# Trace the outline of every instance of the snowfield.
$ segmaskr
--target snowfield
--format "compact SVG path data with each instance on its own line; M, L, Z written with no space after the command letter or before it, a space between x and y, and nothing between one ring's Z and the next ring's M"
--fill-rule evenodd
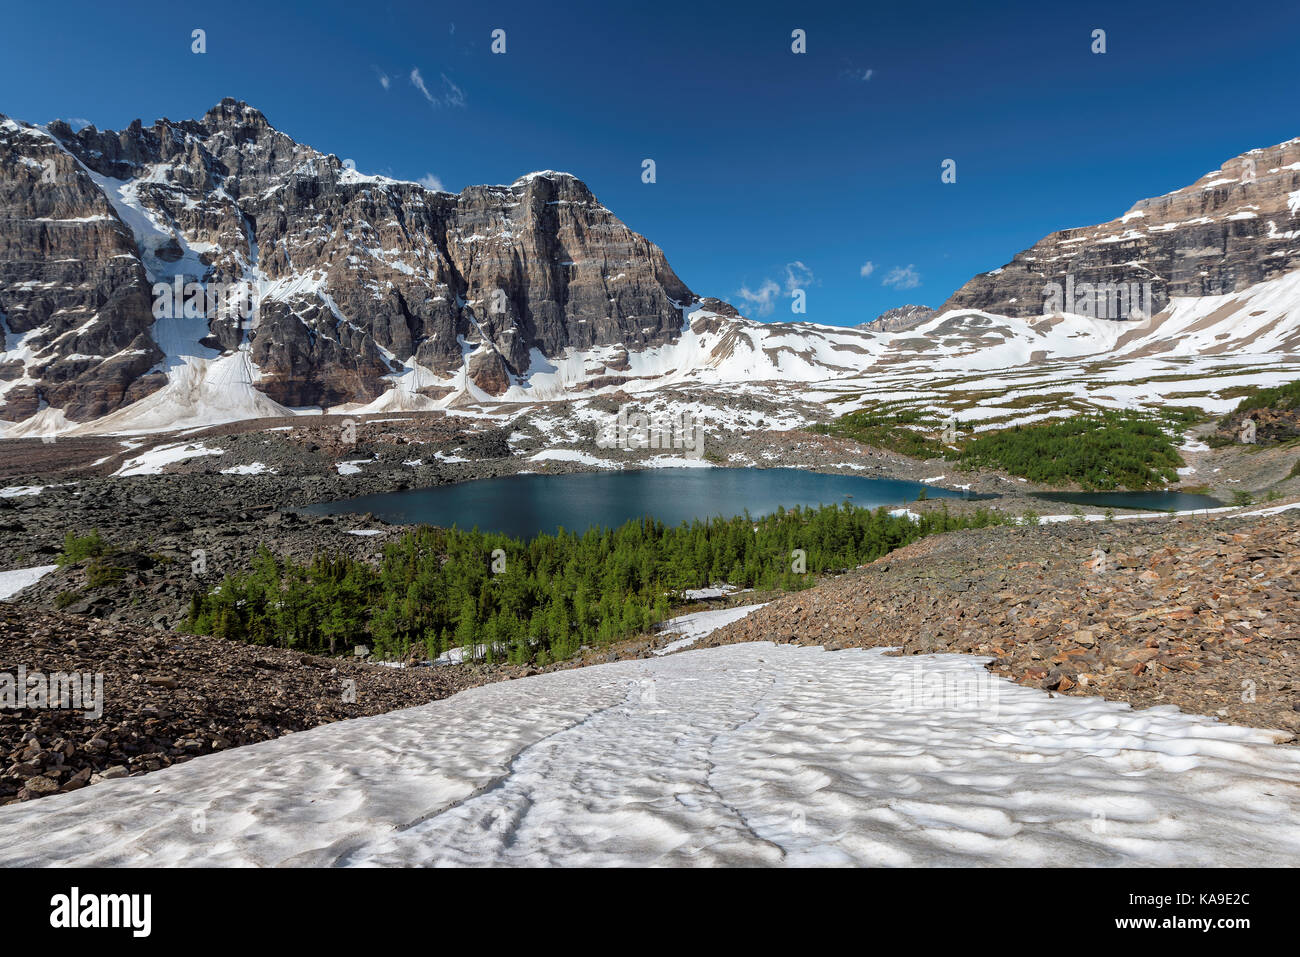
M4 571L0 571L0 600L7 600L26 588L40 581L43 577L56 569L58 565L47 565Z
M0 808L0 863L11 865L620 865L1110 865L1253 866L1294 864L1300 857L1300 749L1276 747L1273 732L1226 725L1166 708L1138 711L1096 698L1057 697L989 677L978 659L955 655L892 659L877 651L837 651L754 643L570 670L486 686L417 708L330 725L192 761L143 777L107 781L84 790Z
M669 654L688 647L718 629L741 619L763 607L766 603L697 612L667 620L658 627L660 634L682 636L655 652L656 656ZM715 597L723 593L723 589L694 589L697 595L704 593L706 597Z

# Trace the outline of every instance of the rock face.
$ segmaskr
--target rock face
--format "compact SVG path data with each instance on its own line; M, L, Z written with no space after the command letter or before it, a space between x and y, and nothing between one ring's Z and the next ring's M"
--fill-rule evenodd
M684 306L695 299L654 244L622 224L576 177L550 171L531 174L508 186L473 186L456 195L382 177L361 175L336 157L294 142L249 105L226 98L198 121L134 123L122 131L74 130L60 121L42 129L0 118L0 310L5 324L5 362L0 367L0 420L19 421L48 406L77 421L95 418L158 389L182 358L246 352L258 391L288 407L372 400L391 386L382 377L417 369L409 384L437 395L462 372L481 391L497 395L544 356L616 343L635 350L668 343L682 331ZM155 284L189 282L248 296L252 314L219 306L190 319L167 312L154 324Z
M927 306L921 305L910 304L888 310L870 322L859 324L857 328L878 332L898 332L907 330L919 325L935 315L935 310Z
M158 387L162 380L147 373L163 357L148 334L152 322L148 282L133 239L98 186L53 138L0 117L0 321L4 325L5 354L0 373L4 402L0 416L15 420L29 417L47 405L64 411L69 418L93 418Z
M1229 442L1239 441L1248 419L1253 421L1255 429L1254 443L1263 446L1277 445L1300 438L1300 409L1281 409L1259 408L1235 413L1224 419L1216 431L1217 435Z
M1230 160L1186 187L1157 198L1142 200L1121 217L1101 225L1056 231L1000 268L974 277L949 298L939 311L974 309L1007 316L1037 316L1057 311L1046 305L1046 283L1137 284L1149 282L1153 308L1158 311L1172 297L1204 297L1231 293L1300 268L1300 144L1299 138L1269 148L1252 150ZM1097 313L1097 318L1123 318Z

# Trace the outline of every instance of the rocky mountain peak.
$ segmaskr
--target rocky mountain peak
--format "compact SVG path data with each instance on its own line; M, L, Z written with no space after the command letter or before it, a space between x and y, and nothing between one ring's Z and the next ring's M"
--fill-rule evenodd
M1174 296L1195 297L1229 294L1300 268L1300 151L1300 138L1266 148L1250 150L1228 160L1192 184L1159 197L1139 201L1120 217L1099 225L1055 231L1001 267L974 277L945 302L939 310L974 309L1009 316L1028 317L1056 311L1089 313L1069 303L1060 311L1047 307L1044 287L1053 283L1063 288L1134 287L1149 295L1152 308L1158 311ZM1094 318L1124 319L1129 316L1093 313Z
M223 130L233 134L241 132L245 134L254 134L274 129L261 111L244 102L231 97L226 97L206 112L202 121L203 126L210 130L216 131ZM248 138L256 139L255 135Z
M18 421L49 405L74 422L101 415L163 387L177 363L240 355L248 403L261 409L264 399L290 407L366 403L397 389L408 403L435 400L468 388L498 395L543 359L606 346L641 349L669 343L683 332L683 307L696 299L654 244L629 229L574 175L548 170L528 174L508 186L474 186L456 195L357 171L273 128L258 109L227 97L198 120L135 122L119 132L52 124L49 133L13 124L0 147L0 196L11 200L0 228L0 313L39 355L6 356L13 375L0 383L0 419ZM210 314L206 326L154 319L150 293L160 285L195 283L245 288L257 304L248 320ZM67 261L82 264L80 325L102 328L115 353L86 348L85 336L62 338L68 320L47 321L52 314L67 315L68 280L49 262L19 251L50 247L56 236ZM55 219L45 215L56 190L68 190ZM59 168L58 184L40 181L47 158ZM116 361L113 388L105 389L103 366ZM61 364L69 365L57 384L43 371ZM138 359L125 366L119 358L128 345ZM103 266L87 271L85 262L103 256Z

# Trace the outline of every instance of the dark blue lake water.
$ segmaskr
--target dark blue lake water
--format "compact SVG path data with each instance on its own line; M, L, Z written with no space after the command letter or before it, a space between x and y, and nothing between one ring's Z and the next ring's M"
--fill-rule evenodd
M913 481L828 474L793 469L685 468L551 475L529 475L487 479L437 487L384 493L310 506L303 510L314 514L369 513L390 523L425 524L497 531L525 538L561 527L580 532L593 525L611 527L649 515L668 524L748 513L755 517L785 508L849 502L861 507L900 506L916 501L923 487L930 499L972 497L967 493L924 485Z

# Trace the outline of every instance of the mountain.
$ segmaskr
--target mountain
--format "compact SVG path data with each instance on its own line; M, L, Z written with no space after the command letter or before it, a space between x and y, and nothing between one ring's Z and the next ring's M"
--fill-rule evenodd
M615 379L628 368L628 356L680 340L688 309L699 300L674 273L658 247L623 224L579 180L567 173L535 172L508 186L478 186L453 194L354 171L348 164L295 142L249 105L227 98L198 121L133 123L124 131L73 130L58 120L44 129L0 118L0 313L5 335L1 417L13 422L41 413L53 420L94 420L167 389L172 394L154 410L198 408L206 391L231 415L369 402L397 390L408 404L467 391L476 397L500 395L532 373L556 371L547 359L600 351L583 373ZM195 282L248 297L252 315L217 308L209 315L153 315L157 289Z
M1093 356L1229 355L1300 351L1300 139L1243 154L1184 189L1139 203L1110 223L1055 232L999 269L972 278L939 308L905 305L855 328L752 321L721 300L698 296L675 274L660 248L625 225L574 175L552 171L533 172L506 186L473 186L455 194L356 171L349 163L296 142L247 104L227 98L198 120L135 122L121 132L0 121L0 428L7 437L52 433L157 431L311 411L371 413L458 407L467 403L541 401L681 385L788 385L797 396L803 384L950 371L1004 369Z
M971 309L1007 316L1030 317L1056 311L1046 301L1045 286L1049 283L1140 285L1149 283L1153 313L1162 309L1172 298L1198 298L1228 295L1274 279L1300 267L1300 137L1265 149L1254 149L1230 159L1189 186L1156 198L1139 201L1121 216L1101 225L1055 231L999 268L976 276L955 292L939 309L940 313Z
M935 310L927 306L921 305L909 304L888 310L870 322L858 324L855 328L879 332L899 332L915 327L935 315Z

